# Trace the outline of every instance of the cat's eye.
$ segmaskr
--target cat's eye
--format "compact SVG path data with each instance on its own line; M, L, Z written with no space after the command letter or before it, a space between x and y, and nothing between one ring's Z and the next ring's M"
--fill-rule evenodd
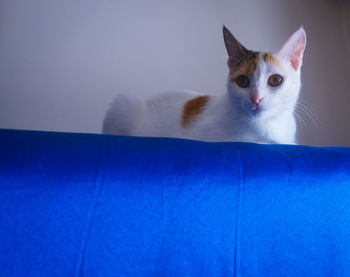
M241 75L237 77L236 81L237 85L243 88L245 88L249 87L250 83L250 81L248 77L244 75Z
M278 86L283 82L283 77L281 75L277 74L274 74L270 76L268 80L268 84L273 87L277 87Z

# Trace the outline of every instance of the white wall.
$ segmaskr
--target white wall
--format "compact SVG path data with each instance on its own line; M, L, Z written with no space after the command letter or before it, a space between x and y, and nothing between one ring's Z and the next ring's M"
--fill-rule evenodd
M239 40L249 48L256 50L276 51L290 35L303 24L308 34L308 42L303 69L303 84L302 99L311 104L318 115L318 126L314 125L309 117L304 116L307 126L302 126L299 135L301 143L315 145L350 145L350 110L348 106L350 98L350 66L343 26L344 5L335 0L318 0L312 1L292 0L288 1L272 0L211 1L207 0L189 1L141 1L95 1L0 0L0 128L8 128L84 132L100 132L104 113L115 94L121 91L136 94L142 97L158 92L176 89L187 89L213 93L224 91L227 72L226 63L226 52L222 37L222 25L229 27Z

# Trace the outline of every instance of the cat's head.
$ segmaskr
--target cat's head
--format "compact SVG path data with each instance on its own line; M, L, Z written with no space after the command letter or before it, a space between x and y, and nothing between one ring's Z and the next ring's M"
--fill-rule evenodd
M302 63L303 54L306 44L306 34L302 27L290 37L278 52L274 53L266 53L253 51L249 50L240 43L224 25L223 30L225 45L229 56L228 61L229 70L228 87L228 92L232 100L236 104L249 115L264 117L272 117L277 116L283 112L293 112L300 90L300 70Z

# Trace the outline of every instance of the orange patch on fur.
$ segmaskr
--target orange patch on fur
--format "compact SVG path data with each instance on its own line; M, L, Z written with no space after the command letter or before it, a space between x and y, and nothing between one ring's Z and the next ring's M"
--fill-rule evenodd
M269 53L264 53L262 56L263 60L267 63L268 62L275 65L275 66L280 67L281 65L279 61L276 57Z
M233 82L235 82L237 77L241 75L250 75L254 73L257 67L258 62L259 60L258 55L257 55L253 57L253 58L243 62L241 66L240 66L235 70L231 72L230 76L230 80Z
M186 102L184 105L182 113L182 119L181 123L183 127L185 127L189 125L204 109L208 102L210 97L208 96L199 96Z

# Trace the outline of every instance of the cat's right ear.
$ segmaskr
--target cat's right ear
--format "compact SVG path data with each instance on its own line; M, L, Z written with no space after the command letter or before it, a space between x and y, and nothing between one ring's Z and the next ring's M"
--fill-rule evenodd
M235 69L243 60L245 56L245 53L249 52L232 34L224 25L223 27L223 35L225 44L229 58L228 61L228 65L230 69Z

